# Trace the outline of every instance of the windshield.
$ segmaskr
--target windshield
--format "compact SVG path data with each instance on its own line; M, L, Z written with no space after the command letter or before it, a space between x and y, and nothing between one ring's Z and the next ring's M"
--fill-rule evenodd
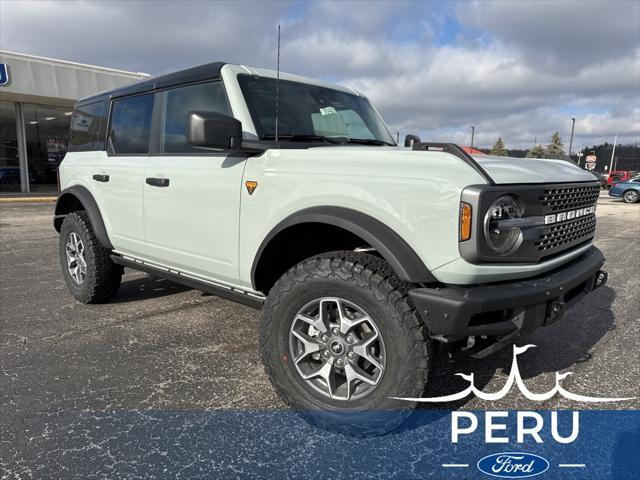
M396 145L381 119L366 98L338 90L302 83L280 80L279 85L279 111L278 134L280 138L304 141L342 139L346 142L380 145ZM275 134L276 88L276 80L272 78L251 76L240 74L238 80L260 139L273 139Z

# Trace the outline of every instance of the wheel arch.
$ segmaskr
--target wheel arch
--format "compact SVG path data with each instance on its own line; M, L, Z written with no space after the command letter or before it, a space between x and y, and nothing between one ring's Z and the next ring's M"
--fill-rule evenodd
M89 217L92 228L98 240L102 246L108 249L113 249L113 246L108 236L100 210L92 194L86 187L79 185L74 185L61 191L59 195L56 203L53 223L57 232L60 232L61 226L64 219L67 215L75 211L81 210L85 210Z
M273 257L281 255L281 248L288 246L283 238L294 229L310 228L314 225L324 226L344 236L346 245L314 252L290 265L278 272L282 274L299 262L310 256L332 250L346 249L364 245L356 245L357 241L373 248L386 260L401 280L416 283L433 283L437 281L420 258L401 236L385 224L366 214L348 208L329 206L320 206L304 209L289 216L276 225L263 240L255 256L251 270L251 279L253 288L266 294L275 281L268 278L267 270L273 265Z

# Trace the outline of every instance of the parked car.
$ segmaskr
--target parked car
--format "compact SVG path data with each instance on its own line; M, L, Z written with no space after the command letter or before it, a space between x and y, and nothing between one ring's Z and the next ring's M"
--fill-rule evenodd
M617 171L611 171L607 179L608 188L612 187L613 183L626 181L636 176L636 172L630 171L619 170Z
M626 181L618 182L613 184L609 191L609 195L616 198L622 198L627 203L637 203L640 199L640 176L637 176Z
M213 63L158 77L77 101L73 115L109 112L92 135L71 135L69 151L59 167L61 187L53 221L58 233L62 275L71 294L82 303L106 302L118 292L124 267L141 270L261 309L260 346L265 370L282 399L314 422L351 432L380 434L396 427L407 417L423 393L436 342L471 346L475 337L487 336L494 344L477 352L479 358L559 319L567 308L606 282L603 254L593 245L599 184L591 174L564 160L471 156L452 143L423 143L416 136L412 145L400 148L369 100L354 90L299 76L232 64ZM343 415L365 411L369 416Z

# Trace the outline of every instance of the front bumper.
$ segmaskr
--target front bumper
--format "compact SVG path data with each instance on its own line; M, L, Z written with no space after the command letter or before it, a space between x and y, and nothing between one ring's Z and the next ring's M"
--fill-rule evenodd
M570 262L554 270L543 275L518 281L476 286L448 286L440 288L417 288L409 292L419 314L427 326L432 336L448 339L485 335L496 336L518 333L527 334L536 329L557 321L568 307L572 306L588 293L606 283L607 273L601 270L605 259L600 250L592 247L582 255Z

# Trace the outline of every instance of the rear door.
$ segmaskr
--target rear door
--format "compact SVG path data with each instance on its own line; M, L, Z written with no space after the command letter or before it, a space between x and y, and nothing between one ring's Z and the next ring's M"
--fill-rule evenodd
M146 253L144 237L143 210L143 189L145 168L149 152L149 138L154 99L153 93L112 100L107 141L107 152L102 152L94 165L92 180L93 190L97 192L97 198L110 239L117 251L142 258Z
M191 146L186 139L187 115L189 111L207 111L232 115L221 81L210 81L203 83L178 87L157 93L156 105L160 110L154 117L152 151L146 168L144 190L144 224L148 258L152 261L196 276L229 284L238 284L238 246L240 193L244 163L244 156L223 151L199 149Z

